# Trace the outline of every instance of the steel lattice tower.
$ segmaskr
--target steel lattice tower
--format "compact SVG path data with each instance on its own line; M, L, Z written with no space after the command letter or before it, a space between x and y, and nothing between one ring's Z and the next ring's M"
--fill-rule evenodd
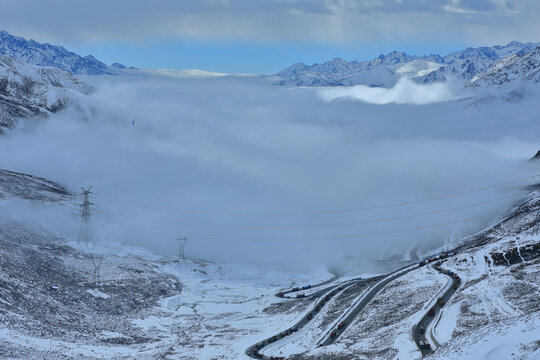
M78 242L87 245L91 242L93 243L93 239L91 225L91 211L90 206L94 204L89 201L89 198L91 193L92 185L86 189L82 188L83 203L80 204L81 210L81 225L78 238Z
M178 235L177 239L179 246L179 251L178 258L181 259L185 259L185 245L188 240L187 237L179 237Z

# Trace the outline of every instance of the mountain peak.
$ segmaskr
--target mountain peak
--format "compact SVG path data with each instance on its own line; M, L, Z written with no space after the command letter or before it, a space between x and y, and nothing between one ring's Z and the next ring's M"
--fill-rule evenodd
M417 58L410 56L403 52L393 50L385 55L381 54L375 59L370 62L371 66L379 64L386 65L393 65L410 61Z
M518 41L513 40L515 41L510 41L506 46L506 47L513 46L526 46L526 45Z
M83 74L87 75L110 74L114 73L105 64L90 55L82 57L77 54L67 50L63 47L46 43L40 43L33 40L29 40L9 34L7 31L0 30L0 54L15 58L23 61L29 64L40 66L48 66L55 67L73 74Z

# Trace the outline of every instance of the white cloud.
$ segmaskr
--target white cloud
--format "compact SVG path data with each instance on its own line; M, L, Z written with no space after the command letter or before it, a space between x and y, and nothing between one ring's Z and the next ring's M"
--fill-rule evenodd
M436 83L425 85L421 85L402 77L397 84L392 88L387 88L371 87L360 85L349 87L338 87L324 88L319 91L322 98L328 101L345 98L354 99L375 104L387 104L391 103L404 104L427 104L447 101L456 99L464 96L463 90L458 94L454 88L448 83Z

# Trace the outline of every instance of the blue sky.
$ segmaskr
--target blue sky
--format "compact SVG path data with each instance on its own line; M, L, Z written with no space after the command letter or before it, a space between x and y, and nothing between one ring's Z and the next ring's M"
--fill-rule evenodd
M274 73L297 62L311 63L320 63L338 57L348 60L362 60L371 59L381 54L396 50L404 51L409 54L420 55L435 53L445 54L461 49L465 44L406 44L402 43L388 44L374 44L355 47L333 46L328 44L304 43L259 44L254 42L224 41L219 42L207 41L158 40L140 44L124 43L120 42L112 43L93 44L80 46L74 45L69 49L81 54L91 54L108 64L116 62L140 68L197 69L228 73Z
M442 55L469 46L488 46L507 43L512 40L540 42L540 1L536 0L182 0L95 0L91 2L80 0L3 0L0 23L10 33L39 41L62 45L83 55L90 54L107 63L118 62L143 68L199 69L231 73L272 73L296 62L315 63L338 57L350 60L366 60L395 49L417 55L438 53Z

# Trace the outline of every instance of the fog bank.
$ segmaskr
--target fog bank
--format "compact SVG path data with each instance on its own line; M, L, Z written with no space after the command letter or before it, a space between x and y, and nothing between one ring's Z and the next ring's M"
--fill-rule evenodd
M455 98L455 90L440 88L417 92L410 84L399 83L394 90L366 89L294 89L267 86L249 78L176 78L146 75L129 77L99 77L89 78L99 90L89 98L87 115L72 108L44 119L32 120L0 138L0 167L34 174L61 182L74 191L92 184L95 192L93 224L96 241L141 245L163 254L177 253L176 235L188 236L187 255L223 261L256 262L308 268L322 265L359 264L394 256L403 260L442 245L449 240L479 229L519 198L521 182L448 197L439 197L528 177L538 170L523 162L539 149L540 123L535 114L539 96L535 92L516 103L496 101L471 109L465 101L444 101ZM56 220L49 230L76 237L77 220L74 210L62 226ZM338 94L361 90L363 101L330 101ZM436 199L404 205L365 209L429 198ZM0 208L15 216L18 206ZM427 96L435 89L438 96Z

